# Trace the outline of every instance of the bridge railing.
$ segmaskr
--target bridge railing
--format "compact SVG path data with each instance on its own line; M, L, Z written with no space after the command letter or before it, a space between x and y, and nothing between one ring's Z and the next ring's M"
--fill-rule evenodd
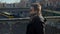
M25 34L26 32L27 25L29 22L30 18L12 18L8 19L0 19L0 34ZM45 27L45 33L48 34L60 34L60 16L48 16L50 17L45 17L47 20Z

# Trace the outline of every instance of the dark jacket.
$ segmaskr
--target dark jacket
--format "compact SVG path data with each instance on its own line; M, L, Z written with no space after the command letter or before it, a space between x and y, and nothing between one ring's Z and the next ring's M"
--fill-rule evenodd
M32 21L29 21L31 22L27 25L27 29L26 34L43 34L44 33L43 30L43 26L44 22L41 21L39 17L40 16L37 16L33 17Z

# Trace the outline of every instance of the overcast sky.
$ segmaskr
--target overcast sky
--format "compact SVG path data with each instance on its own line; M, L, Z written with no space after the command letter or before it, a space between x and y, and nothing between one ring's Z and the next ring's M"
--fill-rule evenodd
M20 2L20 0L0 0L0 2L5 3L5 2L8 3L13 3Z

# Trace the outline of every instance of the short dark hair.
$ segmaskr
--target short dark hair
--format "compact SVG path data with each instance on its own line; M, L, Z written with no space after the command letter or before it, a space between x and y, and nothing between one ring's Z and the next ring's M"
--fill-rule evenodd
M30 6L34 7L34 11L39 10L38 7L38 5L32 5Z

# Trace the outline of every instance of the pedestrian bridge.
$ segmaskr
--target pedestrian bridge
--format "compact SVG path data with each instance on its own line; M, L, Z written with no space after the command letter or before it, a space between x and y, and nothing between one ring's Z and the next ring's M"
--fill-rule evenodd
M28 17L26 18L11 18L7 19L9 18L0 19L0 34L25 34L26 33L26 29L27 25L29 22L30 18ZM48 19L47 20L47 22L45 24L45 33L48 34L60 34L60 16L49 16L44 18Z
M15 18L26 17L30 15L29 13L30 9L28 8L0 8L0 16L1 15L3 15L2 17L1 16L0 17L1 18L3 17L3 18L7 17L8 18ZM43 16L60 16L60 11L56 11L44 9L42 9ZM7 11L8 14L6 14ZM4 13L3 14L3 12L4 12ZM9 15L10 14L12 15Z

